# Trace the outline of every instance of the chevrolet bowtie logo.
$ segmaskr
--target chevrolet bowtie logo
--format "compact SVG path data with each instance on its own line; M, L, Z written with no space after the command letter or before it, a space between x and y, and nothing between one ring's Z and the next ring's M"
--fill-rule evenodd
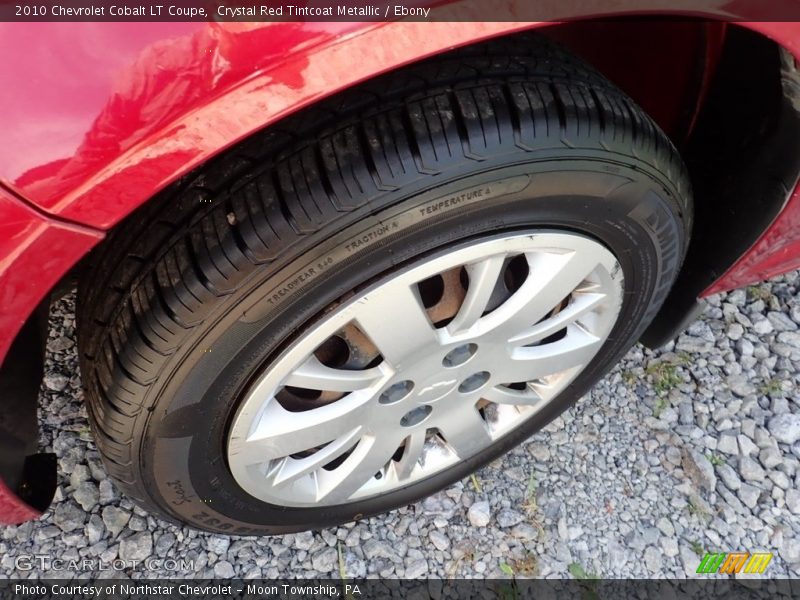
M418 394L419 396L423 396L428 394L440 388L448 387L452 387L457 383L457 379L452 379L454 380L441 381L421 389Z

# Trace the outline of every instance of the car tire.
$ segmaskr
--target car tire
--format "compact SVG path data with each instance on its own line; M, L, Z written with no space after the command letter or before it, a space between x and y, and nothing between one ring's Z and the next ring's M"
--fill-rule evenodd
M277 534L334 525L411 503L457 481L525 440L582 396L635 343L664 300L678 272L688 243L692 214L689 180L679 155L665 135L628 97L581 61L537 35L522 35L451 52L393 73L333 97L255 135L172 186L117 227L92 257L79 285L78 317L82 378L96 444L119 488L149 512L205 530L233 534Z

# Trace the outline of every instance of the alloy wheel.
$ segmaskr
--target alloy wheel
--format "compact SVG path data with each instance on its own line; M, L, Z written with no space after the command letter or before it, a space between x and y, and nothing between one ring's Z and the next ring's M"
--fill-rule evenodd
M520 232L471 242L428 257L391 274L336 306L296 340L246 392L230 426L227 451L228 466L239 485L252 496L275 505L299 507L344 504L391 491L436 474L481 452L546 406L587 366L602 347L617 320L622 302L623 276L616 258L600 243L581 235L563 232Z

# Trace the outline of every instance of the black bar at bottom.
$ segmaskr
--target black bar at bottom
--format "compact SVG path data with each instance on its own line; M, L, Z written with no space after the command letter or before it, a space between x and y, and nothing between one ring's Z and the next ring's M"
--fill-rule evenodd
M800 580L737 579L717 575L691 580L562 580L558 579L454 580L402 580L370 579L348 580L149 580L109 579L51 580L0 580L0 600L72 599L145 600L153 599L198 600L322 599L365 600L390 598L407 599L501 599L505 600L532 599L581 598L585 600L618 600L632 598L653 598L698 599L722 598L734 600L800 598Z

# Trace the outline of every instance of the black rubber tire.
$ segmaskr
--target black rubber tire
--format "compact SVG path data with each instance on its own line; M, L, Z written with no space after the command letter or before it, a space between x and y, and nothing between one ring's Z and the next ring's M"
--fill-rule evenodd
M589 389L635 341L658 310L678 272L689 239L692 211L688 177L679 155L665 136L631 100L582 62L536 35L523 35L448 53L337 95L254 136L164 192L118 227L94 254L80 286L78 315L82 373L93 431L107 469L125 493L148 511L210 531L243 534L273 534L327 526L410 503L468 474L530 436ZM602 351L577 380L545 410L479 456L448 471L390 494L339 507L292 509L267 505L239 489L226 467L224 445L229 419L251 377L326 307L350 291L419 256L475 237L531 227L575 230L600 240L615 253L625 273L623 313Z

